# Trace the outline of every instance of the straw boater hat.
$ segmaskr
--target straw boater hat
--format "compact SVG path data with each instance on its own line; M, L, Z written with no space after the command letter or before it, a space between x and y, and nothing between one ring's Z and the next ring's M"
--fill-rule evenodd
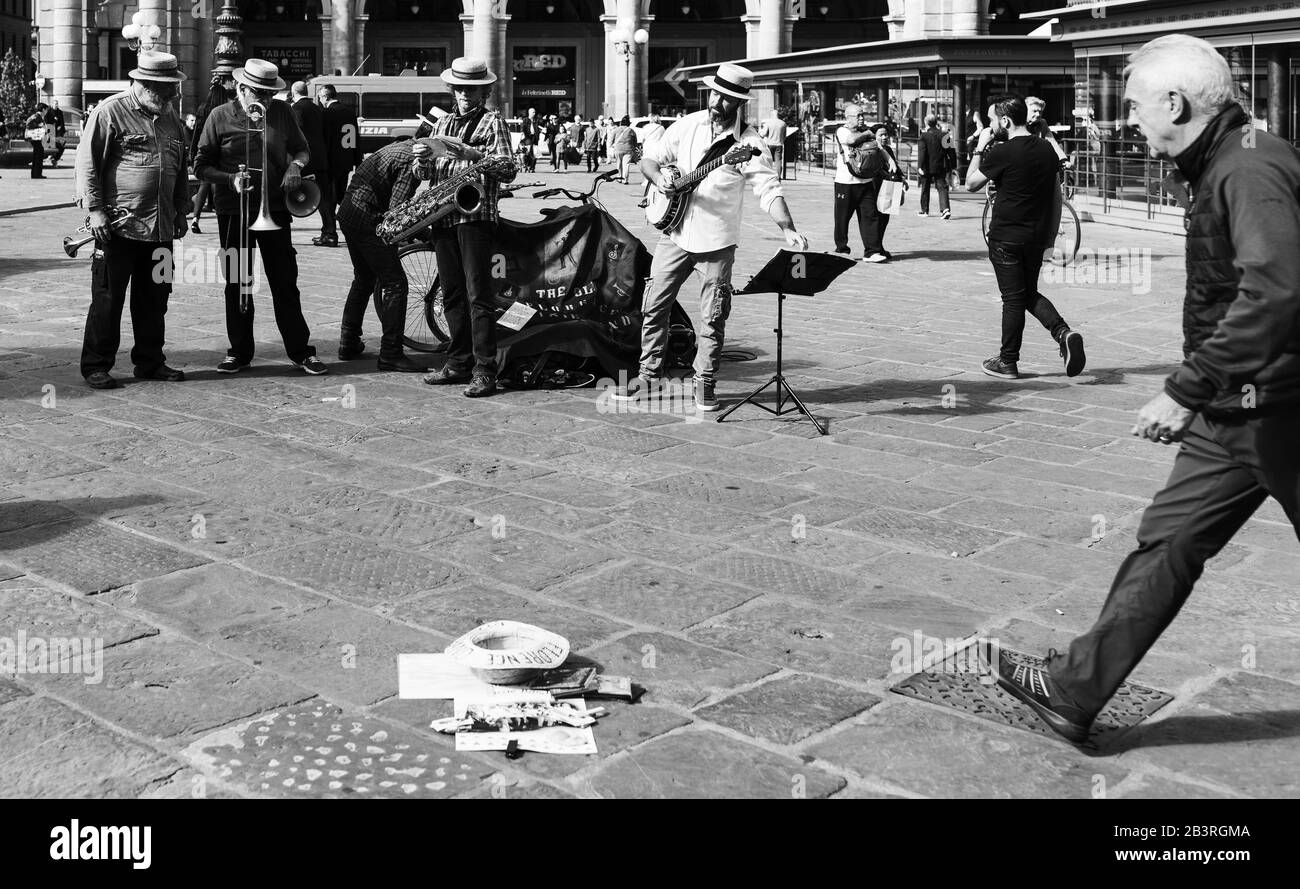
M497 77L488 70L487 62L483 59L471 57L462 57L454 60L451 67L442 71L441 76L445 83L451 86L487 86L496 82Z
M176 56L168 53L156 51L144 51L139 53L137 62L138 67L129 72L128 77L134 80L146 80L178 83L185 80L185 76L179 69Z
M233 70L232 75L235 81L252 89L262 91L276 92L285 90L287 86L284 80L278 76L278 68L275 64L261 59L248 59L242 69Z
M748 69L741 66L729 63L722 63L715 74L703 77L703 84L710 89L746 101L750 100L750 92L754 79L753 73Z

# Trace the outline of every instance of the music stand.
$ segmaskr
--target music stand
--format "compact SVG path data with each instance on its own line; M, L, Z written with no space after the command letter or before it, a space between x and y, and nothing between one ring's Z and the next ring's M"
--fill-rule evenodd
M776 293L778 297L778 312L776 334L776 372L768 381L718 416L717 422L721 422L743 404L749 403L777 416L797 409L809 419L821 435L827 435L826 426L812 415L788 383L782 372L783 302L787 295L812 296L825 290L840 274L857 264L843 255L794 251L782 249L753 277L745 288L735 292L740 295L764 293ZM777 405L775 409L755 400L764 390L775 384ZM786 395L798 407L787 407Z

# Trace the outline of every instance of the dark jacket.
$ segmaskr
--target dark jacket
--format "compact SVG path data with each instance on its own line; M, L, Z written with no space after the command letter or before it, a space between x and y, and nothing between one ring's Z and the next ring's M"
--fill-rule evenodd
M1196 141L1173 160L1190 191L1186 244L1186 292L1183 317L1185 362L1165 382L1165 392L1183 407L1213 415L1246 415L1300 402L1300 157L1286 141L1253 128L1246 113L1235 104L1218 115Z
M214 183L214 204L219 215L238 215L240 198L231 185L241 163L253 168L260 167L262 159L262 137L260 132L247 133L249 120L236 98L212 111L205 123L195 158L195 176L201 180ZM307 144L286 102L274 100L269 103L267 116L271 135L269 142L269 196L272 213L287 213L281 182L293 155L307 151ZM259 190L250 193L254 208L261 201ZM261 174L254 172L251 176L260 189Z
M415 141L409 139L387 145L366 157L352 177L337 214L338 223L345 228L372 233L376 225L387 211L411 198L421 183L413 171Z
M336 100L322 111L322 120L328 160L328 168L333 176L340 177L361 164L362 152L360 145L358 123L355 110L352 106Z
M290 106L295 120L307 142L311 159L304 173L308 174L329 172L328 155L323 124L322 109L312 100L304 97L296 100Z
M949 145L945 145L945 133L937 128L928 128L920 134L918 149L918 170L922 175L933 176L942 176L955 168L955 151ZM948 137L949 143L952 137Z

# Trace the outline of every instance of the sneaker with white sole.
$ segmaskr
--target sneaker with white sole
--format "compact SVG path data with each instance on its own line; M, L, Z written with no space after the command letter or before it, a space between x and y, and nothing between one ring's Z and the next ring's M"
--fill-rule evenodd
M694 388L694 401L697 409L706 412L713 412L719 410L721 406L716 396L716 381L703 381L696 378Z
M999 687L1029 706L1048 727L1072 743L1081 744L1088 740L1090 727L1094 718L1068 702L1045 667L1036 667L1012 661L1005 652L998 651L996 673ZM1060 656L1055 650L1049 650L1047 663Z
M1060 339L1060 355L1064 363L1067 377L1074 377L1082 372L1086 364L1083 337L1077 332L1067 329Z
M295 362L295 366L299 368L309 375L323 375L328 373L328 368L316 355L306 357L302 362Z
M216 369L218 373L227 374L233 374L238 373L243 369L248 366L249 362L242 362L233 356L227 356L221 360Z
M1015 362L1005 362L997 355L982 362L982 369L985 374L1002 379L1013 380L1019 378L1018 368Z
M632 378L622 385L616 385L610 393L610 398L616 401L626 402L635 400L650 392L654 384L652 379L640 375Z
M888 261L889 257L882 253L873 253L863 257L864 261L874 263L882 263Z

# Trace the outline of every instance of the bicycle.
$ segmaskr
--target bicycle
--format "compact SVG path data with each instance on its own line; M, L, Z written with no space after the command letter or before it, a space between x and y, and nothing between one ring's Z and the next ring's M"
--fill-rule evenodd
M1063 161L1060 168L1058 189L1062 199L1061 214L1057 232L1053 242L1051 256L1048 260L1054 264L1059 260L1061 265L1067 265L1076 258L1081 244L1081 229L1079 217L1070 200L1077 193L1072 162L1068 163ZM988 232L993 204L996 196L996 189L990 181L987 190L986 201L982 215L981 225L984 242L988 245Z
M422 234L399 248L398 257L407 276L409 294L403 340L406 347L418 352L434 352L442 350L450 338L450 329L445 316L434 247ZM561 195L584 206L591 206L603 214L609 213L598 197L599 186L617 177L617 169L598 174L589 191L577 191L562 187L547 188L532 194L533 199L547 199ZM503 195L544 183L534 182L500 187ZM524 226L528 223L514 223L503 219L501 224ZM545 208L541 211L545 214L559 208Z

